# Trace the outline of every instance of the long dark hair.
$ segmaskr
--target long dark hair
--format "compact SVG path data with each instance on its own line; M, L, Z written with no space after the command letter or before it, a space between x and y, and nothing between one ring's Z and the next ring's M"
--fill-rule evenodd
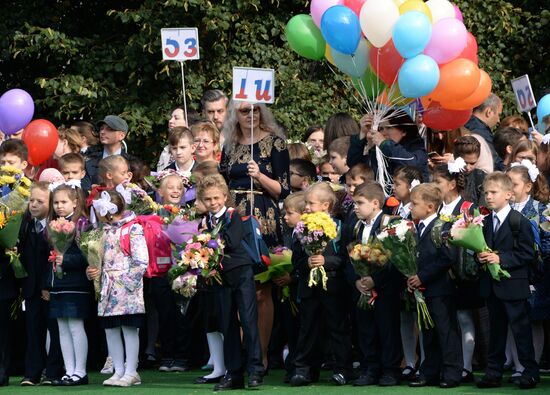
M465 186L465 176L462 172L452 173L449 172L447 164L440 164L434 168L433 173L433 178L440 176L448 181L455 181L457 190L459 194L464 190Z
M86 217L88 216L85 204L85 198L82 189L73 187L65 184L61 184L50 193L50 204L48 216L48 222L55 219L60 218L55 212L53 203L55 195L61 191L65 191L68 195L69 199L76 202L76 206L73 214L71 220L76 223L82 217Z

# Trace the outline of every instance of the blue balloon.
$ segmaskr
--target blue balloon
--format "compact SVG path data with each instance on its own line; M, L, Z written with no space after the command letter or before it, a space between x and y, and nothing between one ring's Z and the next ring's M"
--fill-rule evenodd
M326 10L322 17L320 28L323 36L328 44L334 49L346 55L352 55L356 50L361 38L361 29L358 17L352 10L347 7L340 5L336 5Z
M404 98L418 98L429 94L435 89L439 81L440 75L439 67L435 60L423 53L405 61L399 71L398 80L399 88Z
M400 16L393 29L392 37L396 50L406 59L411 58L422 53L430 40L432 33L432 25L429 18L424 13L417 11L410 11Z
M544 124L543 123L543 118L549 115L550 115L550 94L547 94L540 99L537 105L537 118L540 125Z
M362 77L365 73L369 65L369 46L366 39L360 41L354 55L350 55L344 54L332 48L330 49L334 63L341 71L353 77Z

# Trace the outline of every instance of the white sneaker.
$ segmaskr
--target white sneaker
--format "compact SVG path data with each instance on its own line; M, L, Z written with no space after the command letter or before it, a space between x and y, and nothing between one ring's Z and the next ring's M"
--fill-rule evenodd
M126 387L128 387L141 384L141 380L139 374L137 373L134 375L126 374L121 378L114 383L113 386Z
M113 362L111 357L109 356L108 356L105 362L104 366L100 372L102 374L113 374L114 372Z
M108 379L104 381L103 380L103 385L106 386L112 386L116 384L123 376L116 373Z

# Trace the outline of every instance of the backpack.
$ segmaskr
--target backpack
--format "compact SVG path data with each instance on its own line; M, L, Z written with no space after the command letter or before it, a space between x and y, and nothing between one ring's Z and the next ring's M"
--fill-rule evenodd
M148 278L157 277L164 277L172 265L171 257L172 253L170 240L167 235L163 232L163 220L157 215L141 215L123 225L121 229L120 241L121 249L126 256L131 255L130 242L130 229L133 224L139 224L142 226L149 256L149 263L146 272L144 276Z
M532 221L529 221L534 235L534 249L536 256L532 261L528 262L528 275L529 283L532 285L539 283L544 277L544 262L542 256L542 252L540 236L538 229L538 225ZM513 248L518 249L518 240L520 232L520 225L523 215L519 212L515 210L512 210L509 215L509 221L513 236Z
M247 216L243 216L242 219L244 235L240 245L245 249L246 253L250 256L253 263L253 268L254 274L258 274L262 272L266 271L271 262L271 260L268 247L262 237L261 232L261 227L258 221L254 216L249 215ZM225 214L226 220L227 226L231 221L234 210L233 208L228 208Z

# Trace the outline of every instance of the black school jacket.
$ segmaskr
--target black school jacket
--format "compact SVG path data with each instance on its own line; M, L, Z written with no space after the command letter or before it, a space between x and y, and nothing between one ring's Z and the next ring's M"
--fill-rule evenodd
M493 213L485 217L484 222L483 231L487 245L499 254L501 268L507 271L512 276L508 279L504 278L499 281L493 280L489 272L484 270L480 270L480 293L482 298L488 298L492 290L497 298L504 300L516 300L527 299L530 295L528 277L528 262L532 261L535 257L534 246L534 238L532 228L529 220L519 213L511 214L516 210L512 210L503 222L495 235L493 235ZM509 220L510 216L518 214L521 216L519 233L517 242L514 245L514 239Z
M245 234L242 219L237 211L233 210L230 214L227 210L220 219L221 223L220 236L224 241L225 244L224 255L221 262L223 268L221 272L227 272L235 268L242 266L248 266L253 264L251 259L242 245L242 242ZM205 219L208 228L211 232L212 229L210 225L209 217L208 215Z

